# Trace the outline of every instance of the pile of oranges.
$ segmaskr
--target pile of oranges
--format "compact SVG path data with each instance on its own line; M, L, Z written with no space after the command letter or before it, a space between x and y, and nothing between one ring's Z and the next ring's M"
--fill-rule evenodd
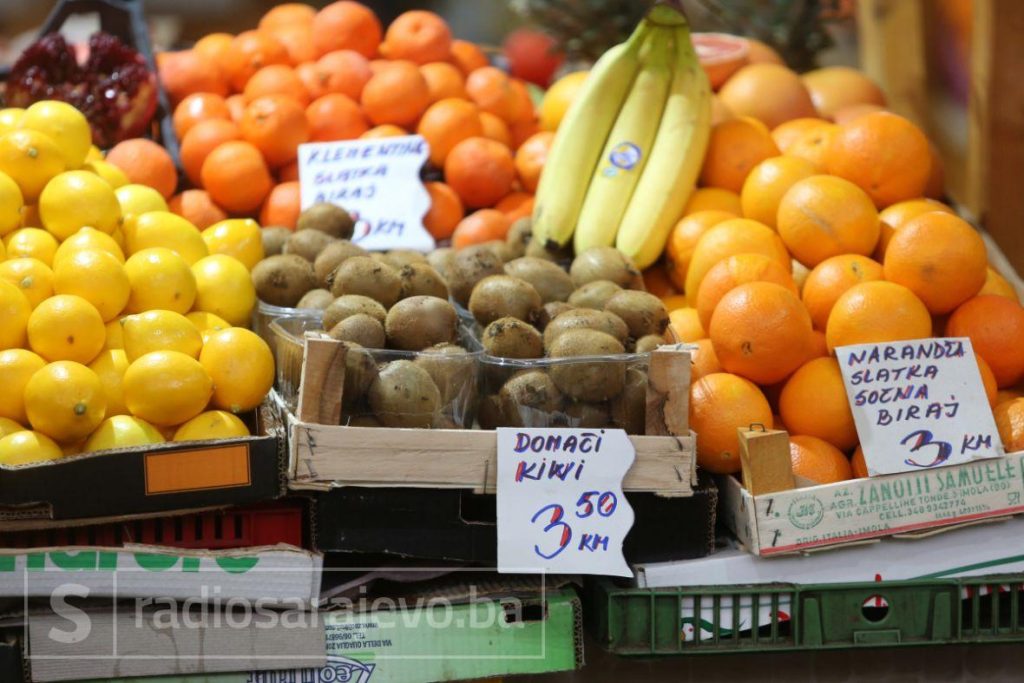
M424 224L437 240L450 239L458 246L503 238L513 221L532 212L532 198L553 134L541 131L527 85L492 66L479 46L454 38L443 18L429 11L408 11L385 29L371 9L351 0L339 0L318 11L305 3L284 3L265 13L257 27L234 36L218 32L201 38L191 50L158 55L160 76L174 103L173 124L181 142L181 161L193 186L190 202L232 214L258 216L261 224L294 227L300 210L296 160L298 145L309 142L420 134L430 143L432 165L443 173L444 181L425 184L433 202Z

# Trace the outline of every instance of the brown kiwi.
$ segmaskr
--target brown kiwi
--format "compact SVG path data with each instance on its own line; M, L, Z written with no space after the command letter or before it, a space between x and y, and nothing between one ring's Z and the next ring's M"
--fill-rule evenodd
M608 280L597 280L588 283L576 289L568 299L569 303L580 308L590 308L598 310L603 310L608 301L616 294L623 290L620 286Z
M377 365L371 353L357 343L349 342L341 342L347 351L345 357L345 373L342 400L343 406L350 407L357 405L365 396L367 390L378 373Z
M447 247L443 247L434 250L427 255L427 261L441 276L447 280L448 275L448 271L455 255L454 249Z
M646 430L646 404L647 374L638 368L630 368L626 371L623 389L619 396L611 401L611 418L614 425L630 434L643 434Z
M524 280L506 275L492 275L483 279L473 288L468 307L474 318L480 325L485 326L502 317L513 317L532 324L539 316L542 306L541 297L534 287Z
M314 260L314 270L321 286L329 290L333 282L332 275L336 268L345 260L353 256L364 256L368 254L364 249L347 240L336 240L326 246Z
M596 403L569 401L563 411L565 416L566 426L574 428L597 428L608 427L611 422L609 404L602 402Z
M317 286L316 278L311 264L300 256L294 255L275 255L262 260L252 269L251 276L259 298L269 304L282 307L294 307L305 294Z
M531 217L525 217L517 220L512 224L506 236L506 242L508 245L513 259L525 256L527 246L532 239L532 221Z
M415 263L427 263L426 257L421 253L413 250L403 249L395 249L381 255L383 260L397 270L401 270L404 266Z
M484 330L481 341L484 349L489 355L504 358L539 358L543 356L543 339L538 331L531 325L513 317L504 317L491 322Z
M414 362L427 371L440 391L442 411L460 413L452 415L458 422L462 422L467 401L476 397L476 366L474 358L463 348L455 344L443 343L423 350Z
M377 319L364 313L359 313L343 319L330 329L329 334L333 339L357 343L365 348L372 349L379 349L384 348L385 342L384 328Z
M390 308L399 299L401 288L401 280L394 269L367 256L353 256L342 262L334 272L331 291L336 296L347 294L360 294L374 299L386 308Z
M440 409L441 401L440 392L425 369L408 360L397 360L386 363L379 368L378 376L372 382L368 391L369 404L374 414L381 423L388 427L409 428L430 428L434 423Z
M321 202L313 205L300 213L296 223L296 231L315 230L337 239L351 239L354 233L355 222L350 214L342 208L332 204Z
M540 243L536 239L532 239L527 245L524 254L526 256L535 257L554 262L564 262L570 260L572 257L571 243L565 247L557 248L550 248Z
M325 233L313 230L307 230L293 233L286 242L282 250L282 254L294 254L302 257L311 263L315 261L317 256L336 239Z
M490 275L503 274L503 264L491 249L483 245L474 245L457 251L447 272L446 277L452 297L463 306L467 305L474 286L481 280Z
M555 301L567 301L574 290L574 286L570 277L561 267L550 261L535 257L521 257L513 260L505 264L504 271L507 275L522 279L532 284L540 295L544 303Z
M297 308L314 309L323 310L333 302L335 297L326 289L313 289L306 293L299 301L296 306Z
M502 240L493 240L482 243L481 246L486 246L497 256L502 263L505 263L515 258L513 251L506 241Z
M522 426L542 424L549 420L551 415L560 411L562 399L561 393L547 373L542 370L535 369L521 371L509 379L502 387L499 393L500 411L509 426Z
M563 393L576 400L596 402L612 399L621 393L625 378L625 365L619 361L594 361L590 362L561 363L552 365L549 370L552 380ZM624 353L624 345L610 335L590 329L574 329L562 332L553 342L548 351L550 358L572 358L576 357L616 355Z
M604 309L619 316L626 324L629 329L630 336L636 339L649 335L663 335L669 323L668 312L663 302L657 297L650 293L631 290L624 290L617 293L606 302Z
M623 288L631 287L640 273L632 261L615 247L591 247L577 255L570 267L570 275L577 288L597 280L609 280Z
M378 302L366 296L352 294L338 297L324 310L323 321L325 329L331 329L343 319L356 314L368 314L383 324L386 318L387 310Z
M635 344L635 353L648 353L653 351L665 343L664 335L655 335L646 335L638 339Z
M453 306L446 300L431 296L414 296L398 301L389 311L385 320L385 328L388 346L393 349L417 351L442 343L453 343L457 340L458 326L458 316Z
M536 326L539 330L544 331L553 319L562 313L576 309L566 302L558 301L552 301L544 305L537 321Z
M582 308L572 309L559 315L548 324L544 332L544 342L545 348L550 348L555 339L564 332L573 329L591 329L609 334L625 346L628 336L628 330L624 322L613 314L591 309Z
M273 226L261 228L261 239L265 257L281 254L285 243L292 234L292 231L284 227Z
M399 272L401 283L400 298L406 298L424 295L437 297L447 300L449 295L448 287L443 278L434 268L424 261L423 263L413 263L403 266Z
M507 421L502 412L500 398L496 395L486 395L480 398L477 414L477 420L481 429L492 430L498 427L507 426Z

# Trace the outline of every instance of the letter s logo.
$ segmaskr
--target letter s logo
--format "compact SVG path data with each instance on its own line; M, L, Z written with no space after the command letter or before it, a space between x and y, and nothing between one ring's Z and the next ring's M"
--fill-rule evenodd
M91 632L91 621L87 614L82 610L69 604L66 600L67 596L87 598L90 592L88 587L80 584L63 584L52 592L50 602L51 608L56 615L68 620L74 625L74 629L66 631L54 627L50 629L48 636L51 640L63 644L73 644L78 643L88 638Z

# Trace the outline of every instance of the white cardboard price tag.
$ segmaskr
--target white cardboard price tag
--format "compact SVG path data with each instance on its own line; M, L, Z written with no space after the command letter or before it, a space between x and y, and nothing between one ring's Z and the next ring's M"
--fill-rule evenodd
M961 464L980 459L1003 456L1004 451L986 395L969 338L930 338L917 340L838 347L836 352L869 474L879 475Z
M358 221L352 241L369 250L384 250L396 248L430 251L435 247L435 241L423 226L422 219L432 204L420 178L420 171L429 155L429 146L422 136L413 135L399 137L302 144L297 151L302 210L322 201L342 206Z
M497 433L498 468L497 479L498 568L500 573L553 573L633 576L622 553L622 544L634 521L633 511L622 491L622 479L634 462L635 451L624 430L610 429L498 428Z

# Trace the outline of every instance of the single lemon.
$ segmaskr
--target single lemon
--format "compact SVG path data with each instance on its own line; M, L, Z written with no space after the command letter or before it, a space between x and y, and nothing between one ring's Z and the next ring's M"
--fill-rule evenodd
M250 432L244 422L236 416L228 412L219 410L204 412L180 426L173 435L173 441L187 441L236 438L250 436Z
M52 234L40 228L30 227L25 227L14 231L5 236L4 241L8 258L28 257L37 259L52 268L54 257L59 246L57 241Z
M6 437L8 435L16 432L25 430L25 427L20 423L8 418L0 417L0 438Z
M136 253L144 249L159 247L171 249L180 255L190 266L210 253L198 229L186 219L167 211L152 211L137 216L131 221L125 223L124 230L126 243L129 253Z
M38 204L25 204L22 210L22 222L21 224L23 228L41 228L42 222L38 210Z
M124 349L123 332L123 328L120 317L105 324L106 335L104 349L107 350Z
M152 310L122 318L124 347L129 363L148 353L167 350L180 352L197 359L203 343L200 333L186 317L176 312L164 310Z
M6 235L21 226L24 203L20 188L11 177L4 173L0 172L0 236Z
M0 350L21 347L25 345L27 337L27 324L29 317L33 311L27 298L19 288L4 280L0 280Z
M85 226L90 226L109 234L118 227L121 219L121 210L113 188L97 175L82 170L62 172L48 183L39 197L39 209L44 228L50 232L59 240L66 239Z
M200 311L194 311L187 314L186 317L196 328L202 334L208 332L213 332L229 328L231 325L222 318L212 313Z
M29 347L49 362L64 360L87 364L97 356L105 343L106 333L103 320L95 307L84 298L74 295L61 294L50 297L34 309L28 319L27 332Z
M103 160L87 161L81 168L95 174L104 180L114 189L121 187L130 183L130 181L126 174L118 167Z
M91 144L87 153L85 161L87 162L97 160L104 160L104 155L102 151L95 144Z
M128 184L116 188L115 195L119 203L125 223L134 217L152 211L168 211L168 205L162 195L156 190L148 186L140 184Z
M24 405L24 389L32 375L46 365L46 361L33 352L23 349L8 349L0 352L0 406L0 417L11 419L23 425L28 424L27 416Z
M57 264L61 259L79 251L88 250L98 250L107 252L115 258L118 262L123 264L125 260L123 251L112 236L88 226L81 229L60 244L53 256L53 264Z
M106 416L123 415L128 413L124 400L123 383L123 377L129 365L126 353L123 349L104 349L88 366L99 378L103 386L107 404Z
M61 101L45 100L34 103L27 108L21 121L21 127L38 131L50 137L62 151L67 168L78 168L84 163L92 141L91 129L85 115L71 105Z
M120 228L118 228L110 235L114 242L118 247L124 254L125 246L125 240L123 230Z
M83 447L83 452L92 452L146 445L164 443L164 437L154 426L139 418L127 415L118 415L106 418L100 425L89 437Z
M581 91L584 83L589 75L588 71L578 71L566 75L559 79L546 91L540 107L539 120L541 130L550 131L555 131L571 105Z
M213 380L214 388L212 403L215 407L235 413L245 412L259 406L273 385L275 373L273 353L265 341L258 334L243 328L234 327L209 335L199 356L199 361Z
M46 435L34 431L22 430L4 437L0 441L0 465L16 465L53 460L64 457L64 453L59 445Z
M0 109L0 136L17 129L21 128L21 122L24 116L25 110L21 108L12 107L8 108Z
M204 367L194 358L176 351L157 351L145 355L131 363L124 376L124 391L126 405L132 414L158 426L167 426L183 424L205 410L213 391L213 382Z
M255 220L247 218L234 218L224 220L211 225L202 232L202 238L206 244L210 254L223 254L231 256L239 260L248 270L252 270L258 262L264 258L264 252L260 227Z
M35 203L46 185L53 178L66 170L65 161L60 149L52 139L36 130L19 129L0 136L0 172L6 173L19 185L24 202Z
M54 269L54 291L58 294L70 294L79 296L88 301L96 308L104 322L110 321L118 316L127 304L131 290L130 282L124 266L117 258L106 251L94 249L75 252L59 262Z
M166 248L149 248L133 254L125 263L125 270L129 279L131 291L126 309L127 313L137 313L155 309L169 310L183 314L191 309L196 299L197 289L196 277L183 258L176 253Z
M102 383L96 373L84 365L71 361L58 361L49 364L35 373L26 385L24 398L27 415L32 428L59 442L71 442L82 439L95 430L105 417L106 397Z
M44 300L52 296L54 289L54 273L46 264L36 258L14 258L0 263L0 277L19 287L29 301L31 307L35 308Z
M196 310L213 313L235 326L247 325L249 321L256 303L256 292L248 269L239 261L233 257L221 254L215 254L202 259L192 266L197 286L197 294L194 306Z

